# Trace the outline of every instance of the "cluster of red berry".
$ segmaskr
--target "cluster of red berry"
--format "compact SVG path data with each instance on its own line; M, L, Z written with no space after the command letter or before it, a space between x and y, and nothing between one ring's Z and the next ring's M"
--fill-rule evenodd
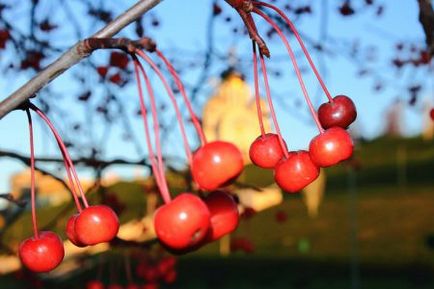
M136 77L139 91L141 111L145 129L146 140L153 174L160 192L165 203L156 212L154 218L154 225L157 236L163 246L173 251L184 252L198 248L204 244L218 239L234 230L238 224L239 216L237 204L232 196L226 192L217 190L222 186L226 186L239 176L243 168L243 162L242 155L238 148L231 143L222 141L207 142L198 119L193 110L179 76L172 65L158 49L155 53L165 65L172 76L177 88L181 94L201 142L201 146L192 154L182 118L174 93L158 67L149 56L140 50L136 50L133 56ZM164 171L164 163L162 158L159 131L159 126L154 95L151 84L145 70L136 55L148 63L161 80L172 102L178 121L188 162L190 166L193 179L199 189L212 192L203 199L189 192L179 194L172 200L169 191ZM149 98L154 130L155 152L151 141L145 103L140 76L144 79Z
M67 222L66 233L70 241L77 246L82 247L110 241L116 236L119 228L119 222L116 213L109 207L103 205L89 206L88 202L67 149L59 134L49 119L39 108L32 104L26 110L28 119L30 135L31 183L31 199L32 217L34 236L22 241L19 248L19 256L23 264L29 269L35 272L47 272L52 270L60 264L64 257L64 249L62 241L56 233L49 231L38 232L36 213L35 182L35 165L34 152L33 129L31 114L30 109L36 112L46 123L54 135L63 157L65 168L69 182L69 187L73 196L79 214L71 216ZM79 192L83 205L81 204L77 193Z
M260 16L271 25L280 37L288 52L292 62L304 96L313 118L317 125L320 134L312 139L309 146L309 151L302 150L289 152L280 132L279 125L275 114L270 92L263 53L259 51L259 57L267 99L276 133L266 133L264 129L259 94L257 54L256 49L257 44L253 41L253 56L256 100L261 134L251 145L249 153L251 159L254 164L262 168L273 169L276 183L284 190L291 193L297 192L315 180L319 174L319 168L332 166L351 157L353 150L353 145L351 137L345 129L356 119L357 113L353 102L347 96L341 95L332 98L313 62L296 28L286 15L278 8L268 3L252 1L252 11ZM260 9L261 6L274 10L288 26L294 34L302 49L312 69L330 102L321 105L317 113L314 109L306 88L293 51L288 41L275 21Z
M102 281L95 279L91 280L86 283L86 289L158 289L162 283L171 284L176 281L177 275L175 268L177 260L172 256L166 256L158 259L152 258L145 258L134 265L134 271L131 270L131 264L128 264L127 278L127 285L122 285L113 281L106 285Z

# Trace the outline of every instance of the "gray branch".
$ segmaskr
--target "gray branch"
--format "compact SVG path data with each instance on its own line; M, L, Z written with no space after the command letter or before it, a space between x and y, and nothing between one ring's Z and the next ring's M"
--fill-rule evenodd
M40 90L46 85L56 78L65 71L89 55L90 54L83 53L83 41L79 41L56 60L36 75L30 80L14 92L0 103L0 119L16 108L22 103L34 96ZM137 2L137 3L93 35L89 38L105 38L112 37L128 25L136 20L142 15L164 0L142 0Z

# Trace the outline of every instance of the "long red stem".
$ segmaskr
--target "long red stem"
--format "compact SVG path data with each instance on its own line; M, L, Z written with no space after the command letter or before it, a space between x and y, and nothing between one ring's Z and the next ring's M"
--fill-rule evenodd
M49 119L39 108L32 104L31 109L33 109L46 123L49 127L53 134L56 140L64 158L68 164L69 165L69 169L75 181L75 183L79 190L81 198L85 208L89 207L87 200L75 169L75 167L70 156L66 147L64 144L62 139L54 126Z
M287 148L285 145L280 129L275 112L274 107L271 96L266 67L263 55L260 52L260 62L263 76L266 93L267 100L269 105L270 111L275 129L278 136L279 142L284 153L285 158L288 158L289 156Z
M26 109L26 115L27 113L29 131L30 149L30 161L31 183L31 204L32 220L34 235L35 239L39 239L38 227L37 225L36 206L35 185L35 166L34 147L33 128L31 115L29 109Z
M135 74L138 86L139 95L140 103L140 107L144 124L146 137L146 141L149 153L151 160L151 166L160 192L164 202L167 204L171 201L171 199L166 179L165 180L164 166L162 158L161 147L159 133L159 123L157 115L154 93L148 77L143 67L139 61L138 61L137 57L133 56L134 62ZM151 141L149 126L147 119L147 115L142 86L140 77L139 72L141 72L146 84L148 95L150 99L151 107L151 112L153 120L155 139L155 141L157 156L155 156L152 146Z
M192 155L188 141L185 128L180 110L179 109L175 96L170 86L160 70L156 64L142 51L137 49L135 52L143 59L148 63L158 76L163 84L170 98L175 110L176 115L180 128L183 141L184 147L187 157L187 161L191 166L192 160Z
M158 162L154 153L150 138L149 123L148 125L146 105L144 101L143 90L140 77L138 60L135 57L134 60L135 75L137 83L139 96L140 108L144 125L146 140L147 145L150 159L151 163L151 167L158 187L161 192L161 177L157 162Z
M302 77L300 69L299 69L295 55L289 43L285 37L283 33L278 26L273 20L260 10L258 8L254 8L253 12L257 13L259 15L267 21L276 31L280 37L284 44L288 52L292 62L299 82L305 99L314 120L320 133L324 131L319 121L318 116L314 108L309 96Z
M195 126L197 132L200 139L201 143L202 146L207 143L207 141L204 133L197 116L194 112L192 106L191 102L187 96L184 85L183 84L180 77L176 71L173 66L168 60L162 53L162 52L157 49L156 48L156 52L159 58L164 62L168 69L170 74L173 76L175 83L180 91L188 110L194 126Z
M299 43L301 48L307 59L323 90L330 102L334 101L322 78L315 65L298 31L293 23L284 13L284 12L275 6L274 5L263 2L259 2L253 1L252 3L255 5L268 7L278 13L284 20L290 28Z
M255 95L255 99L259 124L260 129L262 137L266 136L265 135L265 132L263 120L263 115L261 106L261 102L259 92L258 70L257 58L256 47L256 42L252 40L253 54L252 52L253 56L254 79Z

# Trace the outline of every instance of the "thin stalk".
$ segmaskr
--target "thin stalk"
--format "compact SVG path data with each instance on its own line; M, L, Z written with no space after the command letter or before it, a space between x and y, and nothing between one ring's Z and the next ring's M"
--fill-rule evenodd
M187 137L186 132L181 113L177 104L175 96L170 86L161 71L155 63L142 51L137 49L135 52L144 60L148 63L155 72L160 79L168 94L174 107L176 115L180 128L184 146L187 157L187 160L190 165L192 164L192 153L190 149Z
M135 55L133 57L134 61L135 73L138 85L140 100L140 105L142 116L144 122L146 138L148 149L151 159L151 166L160 192L163 200L166 204L171 202L171 199L167 183L164 172L164 164L162 158L161 147L159 134L159 124L155 102L155 98L152 87L150 83L149 79L142 65L139 61ZM155 139L155 143L157 156L155 157L150 139L150 134L149 127L147 119L146 107L144 101L143 89L141 84L139 72L141 72L144 79L150 100L151 106L151 112L153 120Z
M162 53L162 52L157 49L156 48L156 52L159 58L164 62L168 69L170 74L173 76L175 83L180 91L188 110L193 123L200 139L201 143L202 146L206 144L207 142L205 135L198 119L197 115L194 113L191 102L187 96L184 85L183 85L180 77L176 71L173 66L168 60Z
M284 13L284 12L275 6L264 2L259 2L253 1L253 5L263 6L267 7L273 10L279 14L287 24L293 33L297 40L311 67L323 90L330 102L334 102L334 101L328 89L323 80L312 59L298 31L293 23Z
M257 58L256 47L256 42L252 40L253 54L253 59L254 77L255 97L256 106L257 110L257 114L259 123L260 130L263 138L265 136L265 132L263 120L263 115L262 111L260 98L259 91L258 70Z
M320 133L325 132L321 125L308 93L302 77L300 69L299 69L295 55L288 41L285 37L283 33L275 22L268 16L260 10L258 8L254 8L253 12L261 16L265 20L273 27L280 37L284 44L288 52L295 70L296 74L302 90L303 94L312 116L315 122Z
M274 107L271 96L266 67L263 55L260 52L260 61L265 88L266 91L266 95L270 110L273 122L276 132L278 136L279 142L285 157L286 158L290 157L289 156L287 148L285 145L279 126L275 112Z
M39 239L38 227L37 225L36 206L35 185L35 163L34 148L33 127L31 115L29 109L26 109L26 115L27 113L29 131L30 147L30 159L31 181L31 206L32 220L34 235L35 239Z
M53 134L56 140L64 158L69 165L69 169L72 174L73 178L75 179L75 183L79 190L81 198L85 208L89 207L87 200L75 169L75 167L70 156L66 147L64 144L62 139L54 126L49 119L39 108L32 104L30 108L36 112L46 123L49 127Z

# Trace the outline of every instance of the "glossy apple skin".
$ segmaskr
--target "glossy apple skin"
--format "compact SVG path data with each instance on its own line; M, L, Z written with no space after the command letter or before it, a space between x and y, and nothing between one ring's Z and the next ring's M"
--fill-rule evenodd
M206 144L200 148L194 153L192 163L192 177L201 189L211 191L228 184L239 176L243 169L243 158L239 149L231 143L222 141L214 141Z
M90 206L82 211L75 221L75 231L79 242L86 245L94 245L100 243L111 241L117 234L119 227L119 221L117 215L110 207L103 205L98 205L94 206Z
M274 173L274 178L279 187L285 191L291 193L295 193L299 191L314 181L319 175L320 170L318 166L313 163L308 152L301 150L303 151L291 152L290 151L289 158L283 159L276 165Z
M309 148L309 153L313 161L317 166L322 167L327 167L335 165L342 161L346 160L352 156L353 150L353 143L351 137L347 131L342 128L338 127L333 127L328 129L311 140Z
M357 113L355 105L352 100L348 97L344 95L339 95L334 97L332 102L323 103L318 110L318 117L323 128L326 129L337 126L345 129L352 123L353 123L357 116Z
M231 195L225 192L221 191L214 191L207 196L204 200L211 214L210 221L211 222L207 238L209 242L219 239L223 236L228 234L232 232L237 228L239 221L239 215L238 208L237 204L234 199Z
M259 136L251 145L249 151L249 155L252 163L259 167L263 168L268 169L274 168L277 163L284 157L284 153L280 144L278 134L268 133L263 136ZM285 148L286 150L286 143Z
M78 239L75 229L75 222L77 218L80 215L76 214L74 215L73 215L68 219L66 227L66 234L68 238L75 246L80 247L86 247L87 245L80 242Z
M43 231L39 233L39 238L32 237L22 241L19 247L19 256L23 265L31 271L39 273L48 272L56 268L62 261L64 257L64 248L63 243L59 236L53 232L49 231Z
M179 195L169 203L162 206L156 211L154 218L154 225L157 236L159 240L162 244L170 249L177 250L186 250L198 244L205 238L210 226L210 213L205 203L197 196L190 193L183 193Z
M430 116L433 121L434 121L434 109L433 107L430 111Z

